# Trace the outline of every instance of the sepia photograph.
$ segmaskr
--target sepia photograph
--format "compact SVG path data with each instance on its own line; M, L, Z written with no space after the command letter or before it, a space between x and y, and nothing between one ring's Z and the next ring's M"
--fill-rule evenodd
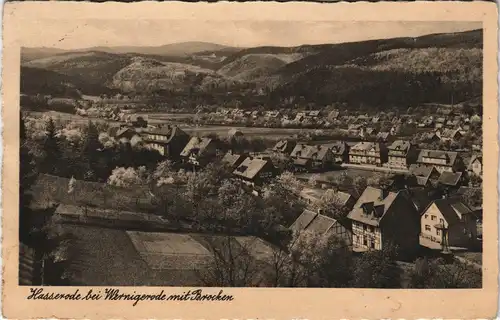
M481 22L277 22L207 21L187 31L188 21L140 21L135 32L153 28L158 32L136 39L119 31L122 21L88 21L87 28L104 28L115 35L83 43L76 38L62 40L59 47L22 47L21 52L20 101L20 235L19 284L51 286L142 286L291 287L370 288L480 288L482 259L482 54L483 40Z
M2 238L4 291L2 312L9 318L87 318L98 319L187 318L246 319L489 318L497 308L498 209L497 192L498 150L497 20L488 3L379 3L375 4L247 3L94 3L26 2L6 4L2 85L4 157L3 163Z

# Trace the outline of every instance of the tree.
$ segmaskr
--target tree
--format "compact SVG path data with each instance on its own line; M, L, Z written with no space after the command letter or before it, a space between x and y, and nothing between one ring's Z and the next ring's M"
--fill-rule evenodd
M107 181L108 184L120 187L129 187L135 185L141 185L146 183L146 176L145 167L140 167L137 171L133 168L129 167L130 168L116 167L112 172Z
M383 250L374 250L366 252L359 258L356 261L354 269L354 275L353 286L359 288L397 288L401 287L400 270L395 261L397 248L387 244L384 246Z
M473 209L477 208L482 207L483 201L483 195L482 188L467 188L463 195L462 194L462 199L466 205Z
M54 122L52 118L49 118L46 124L45 132L46 131L42 149L44 153L44 157L41 164L41 171L45 173L52 174L56 174L59 169L58 164L59 166L61 156L61 152Z
M20 225L19 235L21 241L27 240L28 239L31 226L30 218L31 212L30 206L32 198L32 195L30 190L32 185L36 181L38 174L35 161L28 147L27 148L26 133L24 119L21 119L20 124L20 167L19 196L20 194L19 203Z
M307 231L303 231L295 234L290 246L290 250L293 259L303 267L297 271L303 272L300 276L309 287L348 287L352 279L352 256L347 244L333 234L327 235L319 234Z
M261 284L262 269L250 253L251 249L247 246L243 245L232 236L213 236L204 238L207 247L211 253L211 258L209 262L201 268L196 270L199 278L205 286L228 287L246 287L257 286Z
M97 128L92 121L89 121L84 133L83 144L81 150L81 159L85 175L84 177L88 180L93 180L97 178L103 178L103 173L106 169L99 166L100 151L103 146L102 145L99 140L99 132Z
M469 266L456 260L451 263L447 263L442 259L430 260L426 258L419 258L415 263L414 269L409 273L409 282L408 286L411 288L480 288L482 282L481 275L481 271L471 266Z

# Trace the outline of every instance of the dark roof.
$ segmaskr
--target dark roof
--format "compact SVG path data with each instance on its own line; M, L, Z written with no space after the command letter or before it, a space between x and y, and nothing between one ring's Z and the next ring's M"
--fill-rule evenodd
M294 222L291 226L290 229L297 232L304 230L311 222L315 217L318 214L314 212L306 209L303 212Z
M347 145L346 143L342 141L339 141L334 143L328 144L328 145L334 155L343 155L347 147Z
M181 153L181 156L189 156L192 152L196 152L198 156L202 155L207 148L213 140L214 139L208 138L192 137Z
M442 172L439 179L439 183L446 185L453 186L457 186L458 182L459 183L461 176L462 178L462 173L460 172L451 172L446 171Z
M234 154L230 152L227 152L222 159L222 161L226 163L231 167L233 167L239 165L239 161L240 162L244 161L242 160L247 156L239 154Z
M452 225L459 222L463 215L469 214L473 211L464 204L463 204L459 198L448 198L435 200L429 205L429 207L433 204L435 204L449 225Z
M330 150L330 147L327 145L315 145L297 144L291 153L292 158L293 157L297 157L301 158L319 160L323 160L327 154Z
M410 173L414 175L416 177L418 185L426 185L428 182L433 172L438 172L435 168L434 166L427 166L423 165L411 164L409 169Z
M378 143L370 142L360 142L350 148L350 154L360 154L364 155L367 152L373 149L377 153L381 152L380 151L380 146Z
M475 161L479 161L482 165L483 160L482 162L482 155L473 155L470 160L468 168L468 170L472 170L472 166Z
M252 179L267 166L272 166L272 164L269 160L247 157L233 172L235 175L247 178L248 179Z
M420 151L417 162L423 163L427 163L422 159L425 157L429 158L442 159L447 159L446 164L449 166L453 166L459 153L450 151L434 150L430 150L424 149Z
M408 141L400 140L396 140L388 147L389 153L390 156L392 150L393 151L404 151L406 154L409 150L410 146L410 142Z
M176 126L161 126L161 127L153 129L147 129L143 131L143 133L148 134L165 136L168 138L165 140L160 140L160 142L166 144L170 143L173 139L175 139L179 137L188 137L189 135L185 132Z
M376 226L380 224L385 215L390 209L392 205L401 192L388 192L384 198L383 194L383 190L369 186L364 191L347 217L352 220L357 221ZM365 209L377 213L377 216L373 214L365 214Z

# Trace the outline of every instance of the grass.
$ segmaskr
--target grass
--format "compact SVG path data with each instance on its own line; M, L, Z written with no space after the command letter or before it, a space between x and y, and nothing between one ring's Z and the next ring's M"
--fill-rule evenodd
M59 203L78 206L86 206L121 210L149 212L154 209L148 189L140 186L136 186L132 188L121 188L101 183L83 181L77 180L74 186L74 190L72 194L68 194L69 179L61 177L41 174L32 188L35 203L42 207L46 207L52 203Z

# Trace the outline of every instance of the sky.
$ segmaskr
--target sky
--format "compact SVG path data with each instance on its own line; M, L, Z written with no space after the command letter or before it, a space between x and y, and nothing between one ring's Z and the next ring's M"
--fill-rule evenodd
M294 46L306 44L336 43L399 37L414 37L429 34L467 31L482 28L481 22L390 22L329 21L319 22L297 21L228 21L172 20L85 20L85 23L66 20L39 21L40 26L30 29L30 38L23 42L25 47L49 47L65 49L77 49L98 46L158 46L167 44L191 41L200 41L238 47L247 47L271 45L276 46ZM34 36L34 32L40 33Z

